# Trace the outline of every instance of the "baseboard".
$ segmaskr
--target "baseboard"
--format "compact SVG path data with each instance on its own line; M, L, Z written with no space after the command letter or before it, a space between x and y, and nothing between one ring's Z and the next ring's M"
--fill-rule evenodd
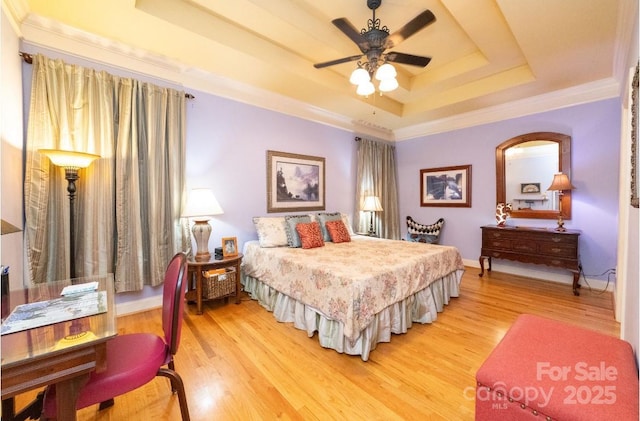
M573 285L573 274L565 270L548 267L541 265L530 265L514 266L493 261L492 264L492 271L511 274L549 281L569 285ZM580 282L583 288L590 286L592 289L600 291L605 290L612 292L614 291L614 283L599 279L588 277L584 278L581 273ZM476 268L480 274L480 266L477 260L462 259L465 266ZM514 265L519 265L519 263L514 263Z
M116 316L122 316L146 311L153 309L162 307L162 294L154 296L145 298L121 303L116 303Z

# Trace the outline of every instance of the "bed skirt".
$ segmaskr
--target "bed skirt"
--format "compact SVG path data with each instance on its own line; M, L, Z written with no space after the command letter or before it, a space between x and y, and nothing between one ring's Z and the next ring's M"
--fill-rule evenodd
M425 324L434 322L437 318L437 313L443 311L450 298L459 296L459 287L463 271L459 270L433 282L426 288L405 299L386 308L377 314L369 325L353 340L344 336L342 323L325 317L321 312L294 299L274 289L255 278L243 274L242 281L245 290L251 298L256 300L267 310L273 313L277 321L293 323L296 328L306 331L310 338L318 331L319 344L323 347L333 349L340 353L361 356L362 360L367 361L370 353L379 342L390 342L392 334L402 334L407 332L413 322Z

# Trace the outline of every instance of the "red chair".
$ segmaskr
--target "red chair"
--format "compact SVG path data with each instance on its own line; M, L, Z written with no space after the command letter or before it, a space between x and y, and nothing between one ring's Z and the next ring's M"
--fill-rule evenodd
M141 333L119 335L107 342L107 369L99 373L94 372L80 392L76 408L80 409L92 405L100 403L100 410L113 405L113 398L138 388L149 382L157 376L169 377L173 393L177 392L183 421L190 420L183 381L174 368L174 358L179 346L184 306L185 286L187 270L187 259L185 253L178 253L171 260L166 270L163 291L162 323L164 334L164 339L155 334ZM54 419L56 415L55 384L46 388L43 410L44 419Z

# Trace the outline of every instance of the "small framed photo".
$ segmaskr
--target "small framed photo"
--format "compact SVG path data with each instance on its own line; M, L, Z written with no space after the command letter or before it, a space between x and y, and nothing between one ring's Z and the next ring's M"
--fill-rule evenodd
M444 167L420 170L420 206L425 207L471 207L471 165Z
M520 188L521 186L521 194L539 193L541 192L540 187L540 183L521 183Z
M238 246L236 237L222 237L222 243L223 257L226 258L230 257L234 257L238 255Z

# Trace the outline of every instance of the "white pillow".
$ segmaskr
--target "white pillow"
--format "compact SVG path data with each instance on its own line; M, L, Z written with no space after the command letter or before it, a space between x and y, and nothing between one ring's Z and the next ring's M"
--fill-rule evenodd
M283 217L254 217L253 221L258 235L259 241L261 247L277 247L288 246L285 218Z
M355 235L351 223L347 214L341 213L342 220L346 227L350 235L351 236Z

